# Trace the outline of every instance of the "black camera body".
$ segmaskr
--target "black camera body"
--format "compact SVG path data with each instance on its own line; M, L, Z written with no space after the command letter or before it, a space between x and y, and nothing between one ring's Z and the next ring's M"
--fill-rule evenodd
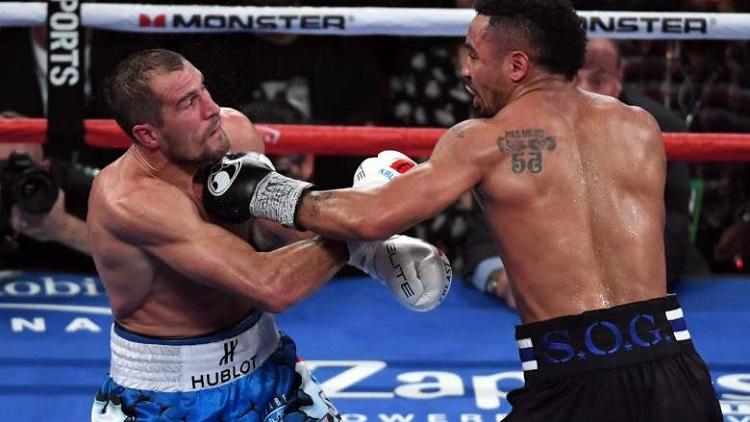
M25 212L33 214L45 214L49 212L57 200L59 191L59 184L51 173L37 165L26 153L14 152L5 160L0 161L0 215L6 217L10 215L11 206L15 205Z

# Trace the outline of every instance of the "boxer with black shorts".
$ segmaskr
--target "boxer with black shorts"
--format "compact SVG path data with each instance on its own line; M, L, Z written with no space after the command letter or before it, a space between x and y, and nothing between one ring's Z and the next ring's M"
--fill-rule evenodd
M272 313L282 311L317 290L348 261L363 270L385 282L403 304L424 311L438 305L450 283L448 263L434 246L402 235L375 242L341 242L312 237L276 249L260 244L267 252L259 252L248 242L252 230L272 230L281 235L286 229L252 221L219 225L209 217L202 200L205 171L216 163L227 163L233 172L212 175L227 196L246 187L247 160L259 160L273 168L263 153L263 142L250 121L239 112L220 108L212 99L203 82L202 74L182 56L169 50L147 50L133 54L120 63L111 79L110 99L118 125L133 139L133 145L116 161L98 173L91 190L87 224L89 240L97 270L108 293L115 322L111 331L111 371L101 384L92 408L91 421L328 421L340 420L340 415L297 355L294 341L277 330ZM223 213L222 204L210 203L215 212ZM404 285L415 295L404 298Z
M295 226L337 239L375 239L399 232L447 207L468 189L475 189L506 269L523 323L516 331L527 384L508 396L514 408L504 421L697 421L722 421L722 417L707 368L695 350L676 297L667 295L663 236L666 157L661 132L653 117L640 108L628 106L613 98L578 90L574 78L584 60L586 37L576 13L567 0L479 0L464 44L469 56L461 71L481 117L456 124L440 138L429 160L379 187L307 192L273 208L291 210L278 220L292 220ZM285 202L262 187L267 174L259 174L258 188L250 192L253 216L275 218L268 208L269 201ZM384 170L391 166L389 160L378 156Z

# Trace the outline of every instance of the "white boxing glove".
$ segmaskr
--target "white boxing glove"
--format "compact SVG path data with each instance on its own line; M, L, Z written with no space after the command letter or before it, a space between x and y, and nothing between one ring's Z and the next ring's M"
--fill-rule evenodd
M359 166L354 175L353 182L353 186L378 186L387 183L397 177L414 167L417 164L411 158L399 152L390 150L386 150L379 153L377 157L366 158Z
M385 240L362 242L348 242L349 252L349 264L363 271L372 277L380 280L389 287L398 301L407 308L417 311L429 311L441 303L448 293L452 279L452 270L449 260L438 248L422 240L402 235L395 235Z

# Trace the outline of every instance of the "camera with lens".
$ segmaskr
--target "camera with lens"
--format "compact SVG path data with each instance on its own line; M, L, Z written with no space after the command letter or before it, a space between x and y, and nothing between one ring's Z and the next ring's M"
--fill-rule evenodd
M5 160L0 160L0 214L3 218L10 216L11 207L15 205L25 212L33 214L44 214L49 213L58 198L59 185L54 176L48 171L37 165L26 153L14 152Z

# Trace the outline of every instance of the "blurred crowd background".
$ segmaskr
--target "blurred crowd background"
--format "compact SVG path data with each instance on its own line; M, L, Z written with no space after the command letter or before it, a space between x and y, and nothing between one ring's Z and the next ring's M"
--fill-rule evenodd
M87 30L85 40L87 82L85 117L108 118L109 110L101 90L116 63L130 53L147 48L162 47L178 51L203 71L208 89L218 104L243 111L255 123L290 123L424 127L448 127L472 116L470 97L464 89L459 69L464 55L462 38L297 36L293 35L259 35L248 33L159 35ZM609 63L605 45L599 56L591 56L587 89L607 91L608 83L617 84L610 94L659 114L664 132L750 133L750 42L645 40L610 43L615 58ZM671 282L690 276L749 272L744 260L750 255L750 167L744 162L720 163L670 163L670 176L665 194L668 212L666 234ZM46 268L64 271L94 271L85 247L73 247L63 232L71 227L67 217L85 221L87 189L97 170L122 153L75 146L75 154L58 154L54 151L36 152L40 166L53 172L62 188L53 208L37 214L6 204L0 227L3 237L0 262L4 268ZM46 117L46 28L0 28L0 55L6 64L0 67L0 118ZM457 271L470 281L480 263L495 254L470 192L451 208L413 229L410 233L440 245L451 258ZM274 157L281 169L324 188L349 187L354 170L362 158L301 155ZM692 0L646 1L574 0L578 10L750 12L750 0ZM472 7L470 0L409 1L269 1L213 1L216 5L434 7ZM9 151L0 156L0 169L8 169ZM191 4L195 1L158 1L162 4ZM478 282L479 289L496 289Z

